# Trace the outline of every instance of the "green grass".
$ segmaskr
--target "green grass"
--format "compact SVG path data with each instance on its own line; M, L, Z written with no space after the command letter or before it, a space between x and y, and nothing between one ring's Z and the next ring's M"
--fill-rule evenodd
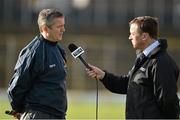
M95 104L91 103L87 104L89 103L70 103L69 107L67 108L69 108L67 114L67 119L95 119L96 117L96 108ZM98 117L100 119L124 119L124 105L120 103L116 103L106 102L107 103L103 103L99 104Z
M67 120L74 119L95 119L96 117L96 108L95 103L87 103L82 100L83 101L75 102L70 102L68 106L67 117L66 115ZM115 102L101 102L99 105L98 118L101 119L124 119L124 108L125 108L124 104ZM0 119L14 119L11 116L4 114L5 109L6 110L10 110L10 106L8 102L9 101L1 100L0 101Z

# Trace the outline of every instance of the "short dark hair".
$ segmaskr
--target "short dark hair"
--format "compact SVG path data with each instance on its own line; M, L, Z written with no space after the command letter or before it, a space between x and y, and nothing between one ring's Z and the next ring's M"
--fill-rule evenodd
M63 17L63 14L57 10L55 9L43 9L39 14L38 18L38 22L37 20L39 28L44 25L48 25L46 26L50 27L54 24L53 23L54 18Z
M129 22L129 25L134 24L134 23L137 24L140 29L140 32L144 32L149 33L150 37L157 39L158 38L159 30L159 26L158 19L154 17L147 16L143 16L141 17L137 17L133 19L133 20Z

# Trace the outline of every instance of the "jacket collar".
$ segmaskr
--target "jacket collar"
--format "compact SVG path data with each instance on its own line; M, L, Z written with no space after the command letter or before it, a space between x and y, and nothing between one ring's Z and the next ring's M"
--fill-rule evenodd
M167 42L167 40L165 39L159 39L158 42L160 43L155 49L151 51L147 57L149 57L149 58L153 56L159 52L162 51L166 51L167 47L168 47Z
M157 54L161 51L165 51L167 48L167 40L163 39L160 39L158 40L160 44L147 55L149 56L142 58L144 59L140 62L142 63L139 63L139 65L135 67L135 64L131 71L130 80L131 78L134 74L144 62L147 62L145 61L149 58L153 58L152 57Z
M54 46L57 45L58 42L53 42L44 38L42 34L39 34L38 36L40 39L41 40L45 42L50 45Z

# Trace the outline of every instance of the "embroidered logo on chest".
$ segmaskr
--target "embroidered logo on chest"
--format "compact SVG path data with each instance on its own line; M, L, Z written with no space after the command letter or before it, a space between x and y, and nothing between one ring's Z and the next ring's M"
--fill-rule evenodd
M147 71L146 70L146 69L142 67L139 69L143 72Z
M50 67L48 68L52 68L56 67L56 64L52 64L48 66Z

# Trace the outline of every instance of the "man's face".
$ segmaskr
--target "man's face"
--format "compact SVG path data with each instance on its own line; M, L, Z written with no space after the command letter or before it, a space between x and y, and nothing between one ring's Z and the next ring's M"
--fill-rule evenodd
M129 39L131 40L133 47L133 48L142 50L143 46L142 34L140 32L137 24L134 23L130 25L130 34Z
M65 22L64 17L59 17L54 19L54 23L49 29L48 27L48 32L49 36L48 36L50 40L54 41L58 41L62 40L63 32L65 32L65 26L64 28Z

